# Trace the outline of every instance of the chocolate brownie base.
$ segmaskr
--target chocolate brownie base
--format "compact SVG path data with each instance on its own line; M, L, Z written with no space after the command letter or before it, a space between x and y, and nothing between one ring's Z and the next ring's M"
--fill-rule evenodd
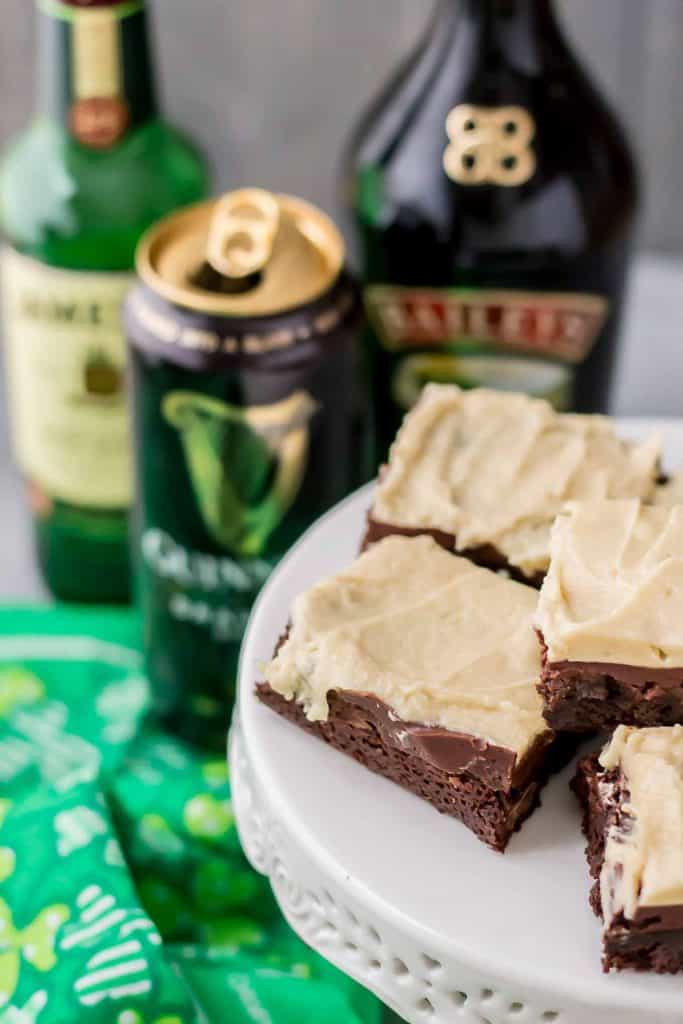
M683 971L683 905L652 908L641 907L633 921L626 919L623 914L617 915L603 935L603 971L631 969L659 973L678 973ZM603 770L596 754L581 761L571 785L583 808L583 832L587 839L586 856L593 884L589 902L597 916L602 916L600 885L608 829L614 824L627 830L630 824L629 816L624 809L629 797L620 772Z
M446 753L446 740L431 750L420 749L420 740L406 744L405 734L418 727L398 721L381 701L353 693L329 693L329 719L321 722L309 721L300 705L281 696L266 683L257 686L257 696L277 713L351 757L367 768L395 782L433 805L436 809L461 821L481 840L493 849L502 852L513 834L539 803L540 790L553 770L558 770L571 756L575 744L553 743L551 734L541 740L513 776L516 784L505 790L483 781L487 772L496 783L510 777L506 770L501 777L501 763L496 753L502 748L492 747L474 737L453 733L453 751ZM469 764L470 769L449 770L445 765L453 753L457 764ZM465 747L470 751L469 759L465 757ZM446 730L440 730L444 738L449 735Z
M483 545L456 551L457 540L455 535L436 529L402 527L375 520L370 513L367 518L367 525L360 551L365 551L373 544L389 536L396 535L409 537L430 536L442 547L449 552L468 559L479 566L496 571L504 571L510 578L533 587L540 588L545 577L545 573L539 572L530 577L521 572L519 568L510 564L503 554L492 545Z
M608 823L607 812L600 795L599 783L606 775L599 764L598 755L592 755L581 760L578 765L576 774L571 783L571 787L579 800L583 810L582 829L587 841L586 854L590 875L593 881L589 899L591 907L596 915L602 917L602 912L599 880L604 861L605 847ZM619 773L610 773L613 777Z
M607 663L566 661L552 663L548 661L547 648L543 636L539 633L542 650L542 669L539 691L544 701L544 717L553 730L589 733L609 730L621 724L643 727L666 726L683 723L683 668L657 669Z

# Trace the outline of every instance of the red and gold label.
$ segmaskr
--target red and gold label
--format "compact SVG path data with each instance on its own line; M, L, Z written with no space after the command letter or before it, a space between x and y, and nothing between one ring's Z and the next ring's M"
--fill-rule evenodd
M388 383L394 400L401 410L411 408L427 381L454 383L467 388L481 386L523 391L548 400L559 409L569 409L572 403L574 368L586 359L600 336L609 312L609 302L600 295L565 293L538 293L501 289L427 289L372 285L366 289L366 305L369 319L380 346L396 358Z
M529 293L511 290L421 289L386 286L372 286L366 289L366 303L369 316L381 344L389 350L441 347L461 343L475 343L479 346L531 354L542 354L560 361L577 364L587 357L603 328L610 306L602 296L567 293Z

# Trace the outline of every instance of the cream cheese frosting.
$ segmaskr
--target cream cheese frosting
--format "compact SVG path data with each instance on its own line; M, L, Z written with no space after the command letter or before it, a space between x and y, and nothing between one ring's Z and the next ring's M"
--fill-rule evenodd
M540 654L531 622L538 595L534 589L509 580L443 550L428 536L409 538L392 536L373 546L344 571L299 596L293 606L288 637L265 671L265 680L283 697L301 703L310 721L327 720L329 691L349 691L371 695L386 703L402 721L440 726L449 730L471 734L515 752L522 759L537 738L548 734L536 688L540 673Z
M644 504L637 500L574 502L557 519L552 531L552 562L540 593L535 622L547 645L549 662L569 661L611 663L662 669L683 667L683 506L668 507Z
M550 528L555 517L567 500L651 496L654 490L660 451L659 439L654 437L639 446L619 439L607 417L559 414L545 401L520 394L481 389L463 391L452 385L429 384L418 403L406 417L391 451L390 460L376 494L372 515L375 520L401 527L435 529L455 535L457 551L490 544L528 577L547 569L549 562Z
M624 810L630 821L625 828L616 821L609 827L600 882L604 917L606 926L619 911L632 920L638 909L681 905L683 901L683 726L637 729L620 726L599 759L604 769L621 771L628 797Z
M666 482L657 486L653 500L656 504L660 504L669 506L679 504L683 504L683 471L679 471L671 475Z

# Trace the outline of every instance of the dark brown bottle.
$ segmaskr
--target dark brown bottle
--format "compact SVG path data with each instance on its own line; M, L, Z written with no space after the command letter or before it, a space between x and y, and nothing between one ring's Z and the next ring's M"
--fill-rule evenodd
M353 142L347 168L362 249L380 455L386 450L402 417L428 380L523 390L549 398L558 408L601 412L607 407L638 198L637 175L630 149L615 118L588 79L567 44L548 0L440 0L427 34L363 120Z

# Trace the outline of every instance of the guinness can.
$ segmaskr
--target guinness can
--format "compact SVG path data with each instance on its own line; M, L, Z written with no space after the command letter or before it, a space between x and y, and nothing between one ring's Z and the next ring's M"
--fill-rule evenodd
M125 317L130 350L134 413L137 496L133 532L138 592L143 614L147 668L160 714L188 739L223 746L233 700L240 643L254 598L279 558L317 516L370 476L365 387L358 344L359 309L356 289L346 272L342 235L323 213L303 200L246 188L169 216L143 237L136 260L140 282L128 298Z

